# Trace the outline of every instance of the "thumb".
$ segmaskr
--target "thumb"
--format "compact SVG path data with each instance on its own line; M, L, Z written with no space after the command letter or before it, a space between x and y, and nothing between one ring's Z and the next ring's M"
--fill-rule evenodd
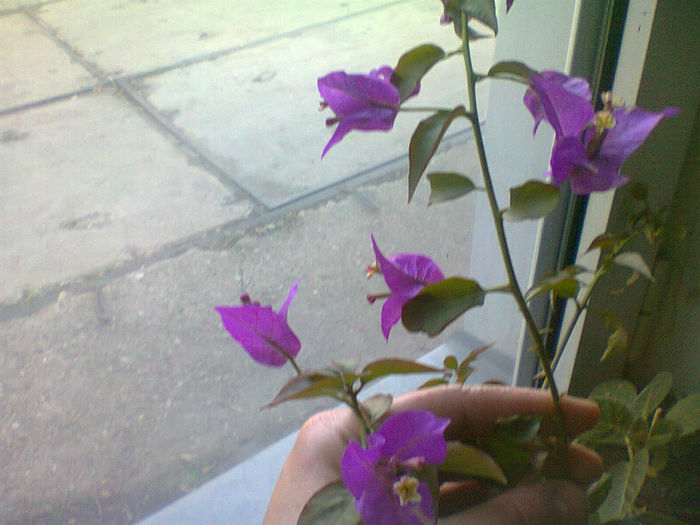
M530 485L519 486L487 501L439 521L440 525L474 524L487 525L530 525L585 524L587 516L587 503L584 491L571 482L558 480L556 481L545 481Z

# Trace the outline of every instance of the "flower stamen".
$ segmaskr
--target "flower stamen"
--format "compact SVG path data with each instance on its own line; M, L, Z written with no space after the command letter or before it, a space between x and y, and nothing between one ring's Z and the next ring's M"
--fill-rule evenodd
M418 492L419 484L419 480L415 477L404 475L398 481L393 484L393 491L399 498L401 506L405 506L409 503L420 503L422 498Z

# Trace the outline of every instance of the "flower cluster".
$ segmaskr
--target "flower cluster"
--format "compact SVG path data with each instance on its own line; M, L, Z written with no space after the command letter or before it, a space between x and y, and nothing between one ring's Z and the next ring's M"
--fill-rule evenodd
M658 113L646 111L639 108L628 108L619 100L606 93L602 94L603 108L596 112L591 102L591 93L587 82L580 78L572 78L558 72L546 71L532 76L530 86L524 96L524 103L535 119L534 132L543 119L555 130L555 141L550 160L550 174L555 184L559 185L568 179L575 194L588 194L615 188L627 182L629 178L620 172L625 161L646 139L661 119L678 114L677 108L667 108Z
M342 480L355 499L355 506L365 523L381 525L422 525L428 522L434 522L435 515L432 496L428 485L419 477L427 464L439 465L446 459L447 449L444 432L451 420L438 417L427 411L408 411L391 415L377 431L368 436L366 449L353 440L349 443L341 461Z

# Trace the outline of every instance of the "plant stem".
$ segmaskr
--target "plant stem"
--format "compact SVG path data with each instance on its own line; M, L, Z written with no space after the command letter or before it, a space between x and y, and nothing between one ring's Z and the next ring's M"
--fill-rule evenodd
M518 283L507 242L502 218L499 209L487 161L476 101L474 72L472 66L467 29L466 13L462 13L462 45L464 61L467 78L467 86L473 131L485 187L497 234L500 249L510 285L511 291L524 318L530 334L535 344L535 349L549 385L554 407L554 418L556 426L556 453L561 470L559 474L563 477L569 477L568 442L561 402L551 368L538 327L528 307Z
M346 402L355 414L360 423L360 431L361 445L366 449L366 437L371 431L370 427L362 411L359 403L357 399L357 393L350 387L346 389Z

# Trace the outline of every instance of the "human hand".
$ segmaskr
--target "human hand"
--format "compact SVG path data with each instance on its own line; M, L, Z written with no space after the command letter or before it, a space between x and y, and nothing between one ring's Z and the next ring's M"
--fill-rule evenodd
M359 441L359 427L351 410L337 409L319 413L309 419L300 431L295 444L283 467L268 507L264 522L268 525L295 524L302 509L313 494L326 485L340 479L340 461L350 440ZM438 416L450 418L451 422L445 433L448 440L470 441L488 436L494 429L498 420L515 414L545 416L552 414L553 408L550 392L535 389L492 386L463 387L454 385L422 390L397 397L393 402L391 412L410 410L427 410ZM444 484L441 488L441 515L445 506L454 512L448 517L440 520L440 524L519 524L574 523L585 522L587 509L584 492L574 483L565 481L543 481L527 485L520 485L490 500L474 505L478 500L464 484ZM569 435L574 436L593 426L599 417L597 404L583 399L563 396L562 405ZM573 444L570 448L571 477L574 482L584 484L597 479L602 471L602 460L589 449ZM544 417L541 433L551 433L553 423Z

